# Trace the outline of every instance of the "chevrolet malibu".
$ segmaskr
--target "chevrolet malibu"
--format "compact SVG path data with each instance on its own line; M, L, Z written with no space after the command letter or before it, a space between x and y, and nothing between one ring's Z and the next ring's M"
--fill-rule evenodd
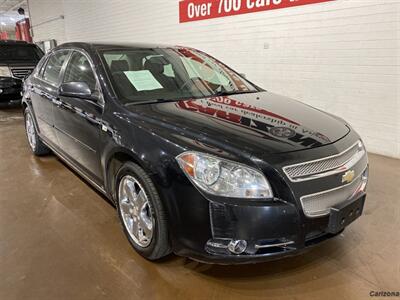
M43 58L25 83L23 102L27 139L34 155L55 154L115 204L126 237L136 252L150 260L155 260L172 253L205 262L225 264L256 262L293 255L311 246L337 235L362 214L368 177L368 162L366 150L359 136L344 120L296 101L262 89L219 61L199 50L184 47L136 44L112 44L68 43L55 48Z

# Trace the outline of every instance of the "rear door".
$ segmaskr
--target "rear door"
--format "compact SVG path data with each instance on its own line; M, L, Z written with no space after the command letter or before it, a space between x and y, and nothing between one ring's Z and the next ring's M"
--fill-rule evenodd
M101 184L102 180L102 174L100 165L99 144L103 106L102 100L97 101L89 99L84 99L72 97L59 96L60 104L54 107L55 127L62 151L64 151L73 162L98 183ZM93 65L89 57L86 53L74 50L67 65L64 73L63 82L83 82L87 83L91 90L92 94L101 95L98 81L93 69Z
M49 56L43 68L34 76L30 86L29 86L34 112L39 129L39 133L46 141L54 146L58 146L59 144L54 129L53 107L58 103L58 89L60 82L60 77L62 70L66 63L70 53L70 50L58 50Z

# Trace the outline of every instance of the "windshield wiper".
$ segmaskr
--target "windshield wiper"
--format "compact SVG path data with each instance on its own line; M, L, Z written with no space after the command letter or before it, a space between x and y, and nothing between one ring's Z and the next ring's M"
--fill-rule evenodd
M172 99L160 98L147 100L139 101L134 101L124 104L126 106L136 105L151 104L161 103L174 102L183 101L187 99L194 99L210 97L226 96L238 94L243 94L256 93L260 92L257 90L253 90L255 91L220 91L213 93L215 94L201 96L197 97L189 97L191 96L185 97Z
M211 95L212 96L226 96L240 94L256 93L259 91L255 90L257 91L218 91Z
M146 104L162 103L171 102L175 102L183 100L181 99L170 99L158 98L160 99L155 99L140 101L130 102L125 104L125 106L137 105Z

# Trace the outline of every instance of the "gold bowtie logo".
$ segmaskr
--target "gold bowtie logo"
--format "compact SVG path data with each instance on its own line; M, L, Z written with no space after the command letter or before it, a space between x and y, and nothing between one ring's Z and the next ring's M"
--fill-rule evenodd
M353 180L355 176L355 171L353 170L348 170L342 177L342 183L351 183Z

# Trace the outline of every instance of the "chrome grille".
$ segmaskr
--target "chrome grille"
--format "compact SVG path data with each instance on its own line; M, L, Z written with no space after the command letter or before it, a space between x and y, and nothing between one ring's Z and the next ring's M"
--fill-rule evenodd
M362 184L366 183L366 177L364 177L364 172L351 183L331 190L309 195L304 196L300 198L301 204L303 208L304 214L309 217L315 217L324 215L329 214L331 207L344 202L351 199L354 194L359 188Z
M341 167L354 158L360 159L364 154L365 151L361 142L359 141L351 147L341 153L329 157L284 167L283 170L290 180L295 181L309 180L315 178L311 175L319 174L333 170ZM357 162L358 161L354 161L353 164Z
M25 68L11 68L12 76L20 79L24 79L26 76L31 74L34 68L30 68L26 67L27 68L23 67Z

